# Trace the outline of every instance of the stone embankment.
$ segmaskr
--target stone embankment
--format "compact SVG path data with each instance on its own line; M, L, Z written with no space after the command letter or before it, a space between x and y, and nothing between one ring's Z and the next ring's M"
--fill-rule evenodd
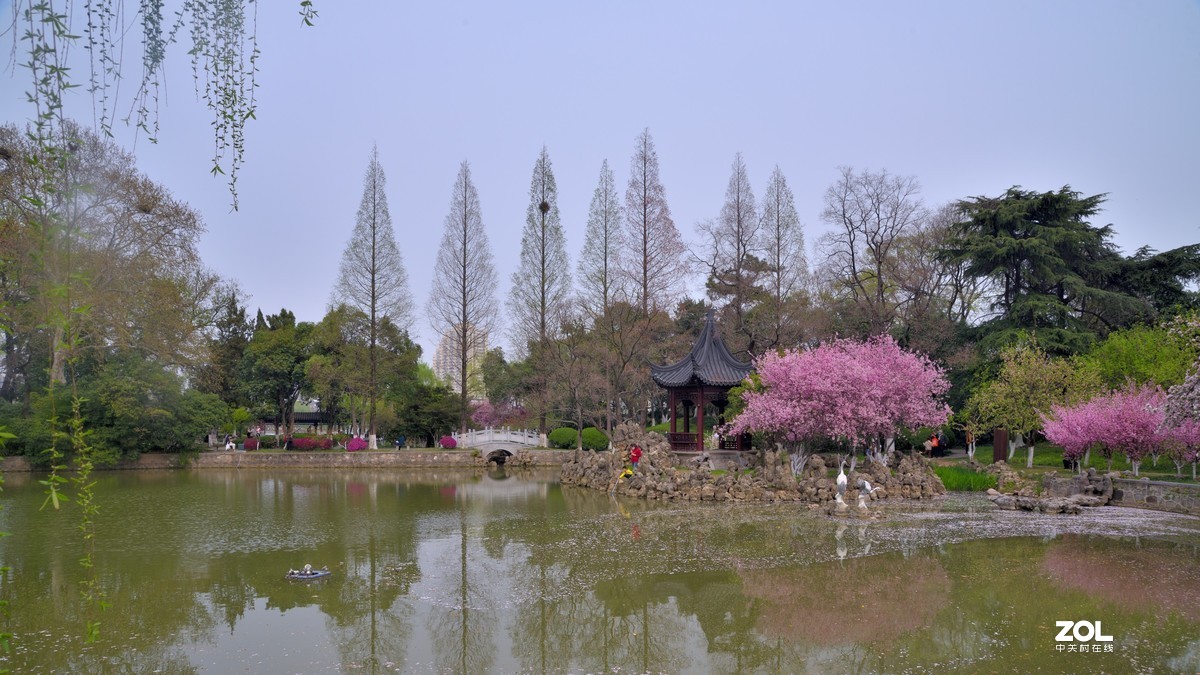
M344 452L339 451L237 452L226 451L206 452L188 456L160 454L143 454L136 461L124 462L113 468L139 470L189 468L193 469L234 468L356 468L484 468L487 464L484 454L467 450L400 450ZM517 450L506 462L507 467L530 467L534 466L557 467L570 455L570 451L539 449ZM34 469L24 457L6 457L0 464L0 471L29 471Z
M793 476L786 452L767 451L746 470L736 466L728 467L725 472L714 472L712 466L702 458L691 467L679 468L667 441L660 434L644 432L634 426L621 425L613 434L614 448L623 449L634 442L643 449L643 457L636 470L628 471L623 452L579 451L563 464L560 479L564 485L576 485L639 498L668 500L736 502L797 502L819 505L835 500L836 484L821 456L812 456L800 476ZM852 503L859 497L858 481L865 478L873 489L865 498L873 501L893 497L916 499L929 499L946 493L946 488L923 457L904 457L894 470L875 463L848 473L848 488L843 500Z
M1128 478L1117 472L1101 474L1091 467L1085 473L1062 477L1053 471L1042 477L1040 488L1028 481L1023 481L1002 462L997 462L986 470L997 475L1004 492L989 489L988 496L999 508L1047 513L1079 514L1084 508L1110 505L1164 511L1200 516L1200 485L1193 484Z
M1043 476L1040 491L1027 484L1020 484L1019 477L1011 481L1017 487L1013 492L1006 494L993 489L988 490L988 498L1000 508L1010 510L1021 510L1045 513L1079 514L1086 507L1094 507L1108 505L1113 498L1115 474L1099 474L1093 467L1085 473L1067 477L1059 477L1055 471ZM1016 475L1002 462L997 462L988 471L1003 476ZM1010 482L1002 479L999 484L1003 486Z

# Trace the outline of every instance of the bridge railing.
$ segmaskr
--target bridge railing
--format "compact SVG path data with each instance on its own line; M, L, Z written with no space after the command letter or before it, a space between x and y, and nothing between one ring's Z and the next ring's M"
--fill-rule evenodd
M536 447L541 447L543 443L540 434L535 430L514 429L506 428L490 428L462 433L454 432L452 436L459 446L471 446L489 443L511 443Z

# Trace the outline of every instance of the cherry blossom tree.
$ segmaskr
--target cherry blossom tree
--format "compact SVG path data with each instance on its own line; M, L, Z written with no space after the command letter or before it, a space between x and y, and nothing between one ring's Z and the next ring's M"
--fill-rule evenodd
M1163 440L1165 448L1176 467L1176 477L1182 477L1183 465L1192 464L1192 479L1196 481L1196 465L1200 458L1200 422L1189 418L1180 421L1177 425L1164 427Z
M1114 451L1124 453L1132 465L1135 476L1139 474L1140 463L1149 454L1156 454L1161 451L1170 433L1169 428L1164 425L1166 396L1161 387L1131 384L1124 388L1097 396L1086 402L1072 406L1053 406L1049 415L1042 414L1043 433L1049 440L1062 446L1065 458L1077 461L1089 446L1098 445L1106 459L1110 470Z
M1064 458L1072 461L1077 471L1081 469L1080 461L1090 447L1099 441L1095 433L1098 427L1096 418L1100 408L1099 404L1089 401L1075 406L1054 405L1048 414L1042 414L1043 433L1049 441L1062 447Z
M1123 389L1114 391L1102 399L1106 415L1099 432L1104 434L1106 445L1125 454L1131 463L1135 477L1139 474L1140 463L1147 454L1156 453L1160 440L1159 434L1164 422L1165 393L1159 386L1130 385Z
M869 459L887 462L882 451L884 439L893 436L897 428L942 425L949 416L949 407L940 400L950 386L942 371L925 356L904 350L890 336L882 335L865 342L847 339L835 340L809 350L767 354L756 361L756 369L761 385L742 394L745 408L731 423L732 433L763 432L790 453L807 457L807 443L822 436L847 441L852 447L867 446Z

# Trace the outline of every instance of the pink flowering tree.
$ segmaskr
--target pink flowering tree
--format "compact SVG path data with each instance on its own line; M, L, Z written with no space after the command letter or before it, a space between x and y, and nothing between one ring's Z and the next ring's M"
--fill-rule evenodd
M1200 458L1200 422L1190 418L1185 418L1173 426L1166 426L1163 431L1163 441L1168 454L1175 465L1177 477L1182 477L1183 466L1191 463L1192 471L1192 479L1196 481L1196 465Z
M940 399L950 387L942 372L926 357L901 349L890 336L880 336L865 342L844 339L832 341L810 350L766 354L755 362L761 386L743 394L744 410L731 422L731 433L760 432L802 460L792 465L795 471L802 467L810 441L824 437L845 440L853 447L866 446L869 458L886 461L882 451L885 439L892 438L899 427L940 426L949 416L949 408Z
M1049 414L1042 414L1043 435L1050 441L1062 447L1064 458L1072 461L1077 471L1081 469L1081 461L1088 449L1100 441L1096 433L1099 425L1097 417L1101 415L1099 405L1090 401L1074 406L1053 405Z
M1114 452L1121 452L1129 459L1135 475L1139 475L1140 463L1148 454L1157 454L1164 447L1165 433L1165 392L1157 386L1131 384L1126 387L1097 396L1086 402L1070 406L1052 406L1051 414L1042 414L1043 432L1046 437L1064 448L1064 457L1077 461L1090 446L1097 445L1106 459L1110 471Z
M1140 463L1149 454L1158 454L1161 441L1160 430L1164 424L1165 392L1158 386L1132 384L1123 389L1112 392L1107 396L1107 421L1103 429L1107 444L1126 455L1130 462L1135 476L1139 474Z

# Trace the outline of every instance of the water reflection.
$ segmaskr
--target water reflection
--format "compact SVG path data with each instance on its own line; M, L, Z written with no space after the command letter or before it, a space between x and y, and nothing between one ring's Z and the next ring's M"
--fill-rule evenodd
M0 540L0 561L12 567L0 589L13 608L14 649L0 664L15 671L82 672L109 670L184 672L361 670L365 672L646 672L796 672L1113 669L1112 662L1070 660L1053 650L1056 618L1102 619L1124 662L1149 670L1197 670L1199 650L1195 568L1200 559L1200 522L1172 515L1132 516L1118 510L1076 520L996 513L959 498L917 509L873 505L878 521L839 520L788 505L666 504L621 500L597 491L560 488L550 476L510 470L501 474L434 471L423 473L281 471L177 472L103 475L97 487L103 509L97 524L99 569L113 609L104 616L100 644L82 643L74 521L68 516L38 513L39 491L35 484L6 484L0 525L16 535ZM285 582L283 572L307 563L335 571L323 582Z

